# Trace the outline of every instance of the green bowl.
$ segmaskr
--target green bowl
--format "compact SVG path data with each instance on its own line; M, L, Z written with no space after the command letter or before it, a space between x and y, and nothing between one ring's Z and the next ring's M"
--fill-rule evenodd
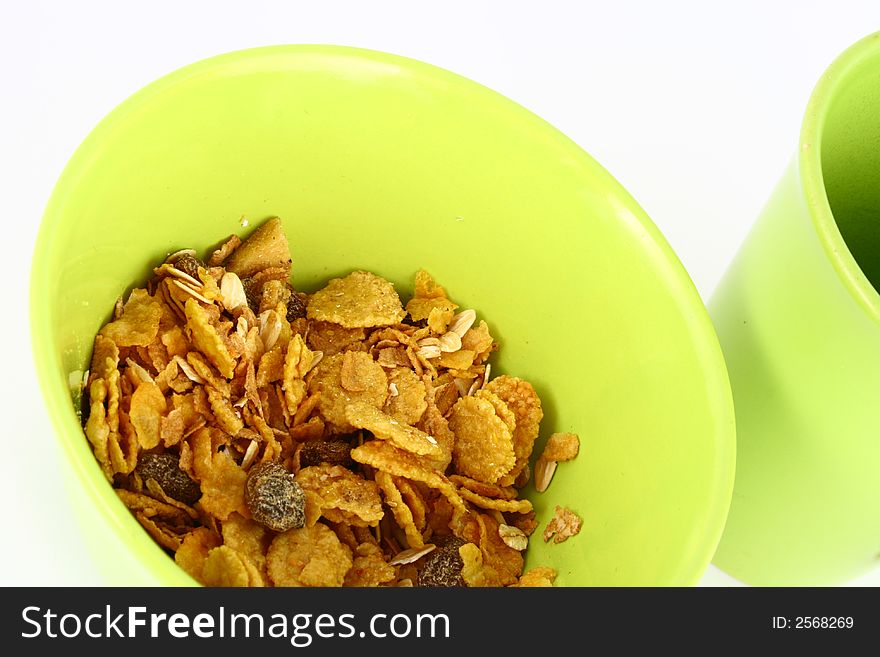
M576 431L583 441L579 458L560 465L547 492L527 491L543 527L557 504L572 508L585 519L580 535L556 546L533 538L526 564L556 567L559 585L691 585L699 579L714 553L728 511L734 474L734 418L727 374L714 330L692 282L661 234L625 190L592 158L548 124L504 97L444 70L389 54L329 46L279 46L235 52L189 65L139 91L105 118L75 153L56 186L44 215L34 255L31 286L31 321L37 372L66 462L70 496L96 560L112 585L180 585L193 583L152 540L116 498L95 461L76 417L68 383L70 373L87 367L93 336L109 315L116 297L147 278L150 267L182 246L205 249L241 227L242 216L254 224L271 215L281 216L293 250L295 286L307 290L354 268L370 269L392 280L403 296L410 293L415 270L426 267L463 307L475 307L501 343L492 372L516 374L534 383L546 407L541 442L553 431Z

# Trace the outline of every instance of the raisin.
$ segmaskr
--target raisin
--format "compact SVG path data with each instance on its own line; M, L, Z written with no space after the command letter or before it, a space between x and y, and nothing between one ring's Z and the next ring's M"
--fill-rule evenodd
M306 317L306 304L302 297L294 290L292 292L288 301L286 318L288 322L292 322L297 319Z
M241 280L248 306L249 306L254 313L259 313L261 297L261 287L257 286L253 279L248 277Z
M174 267L179 270L187 274L193 278L199 281L198 268L207 268L204 262L194 256L186 254L178 258L174 263Z
M311 440L303 443L300 448L299 457L300 467L314 466L323 463L348 467L354 466L351 457L351 445L343 440Z
M418 328L426 328L428 325L427 319L425 318L416 321L412 319L408 313L401 322L410 326Z
M143 454L135 470L144 481L151 479L155 480L165 494L172 498L189 505L194 504L201 496L200 485L179 468L179 456L169 453L161 454Z
M435 537L434 542L438 547L425 557L418 572L418 587L464 587L465 583L462 577L463 562L457 549L466 543L453 535L446 537Z
M305 519L305 495L303 490L290 473L281 464L274 462L265 462L255 466L249 471L246 483L246 502L254 521L272 530L282 532L290 529L303 527Z

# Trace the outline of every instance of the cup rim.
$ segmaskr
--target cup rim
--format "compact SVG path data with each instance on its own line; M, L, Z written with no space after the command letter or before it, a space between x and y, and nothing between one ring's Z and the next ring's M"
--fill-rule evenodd
M880 324L880 293L868 279L847 245L834 218L826 193L822 168L821 147L824 126L832 100L849 74L867 59L880 55L880 30L860 39L837 56L820 77L810 96L801 126L798 163L802 188L814 226L826 255L852 296L874 322Z
M78 462L70 441L73 433L81 435L82 429L74 419L67 388L58 377L61 366L59 355L44 347L48 341L48 329L44 307L50 277L42 265L42 254L60 218L65 195L76 182L77 172L83 161L94 155L101 143L124 118L150 102L154 97L196 77L210 74L218 68L240 65L260 58L333 56L391 64L453 84L466 86L469 92L487 99L519 117L534 129L543 132L574 159L583 162L605 181L616 203L626 208L632 220L638 222L663 256L664 266L669 271L670 291L677 304L689 311L687 329L696 344L705 373L709 402L717 416L717 432L713 439L718 452L713 464L716 480L700 526L701 537L699 548L683 553L674 573L668 575L671 585L695 585L708 567L721 538L732 494L735 465L735 437L733 403L725 361L709 314L687 270L665 237L626 188L585 150L552 125L515 101L467 77L417 59L385 52L342 45L318 44L285 44L250 48L222 53L182 66L151 82L132 94L104 117L70 157L48 200L33 252L30 287L30 315L32 348L39 382L62 453L71 461L74 481L86 484L86 491L100 517L110 525L114 524L114 502L91 485L85 464ZM177 567L158 551L141 557L147 570L158 573L178 572Z

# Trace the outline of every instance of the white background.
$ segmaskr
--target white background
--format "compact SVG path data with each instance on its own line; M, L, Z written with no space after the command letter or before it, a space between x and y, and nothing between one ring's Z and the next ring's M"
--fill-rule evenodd
M263 1L37 2L0 0L0 177L3 241L2 399L7 420L2 424L0 585L97 585L101 581L69 515L61 485L54 439L34 380L27 317L27 286L33 240L48 196L67 159L93 126L120 101L150 81L194 60L245 47L282 43L334 43L391 51L451 69L509 96L558 127L602 163L632 193L670 241L704 297L708 297L796 148L800 119L814 83L836 55L859 38L880 29L880 4L875 0L854 1L622 2L379 2ZM736 583L711 567L702 583L723 586ZM880 572L856 583L880 585Z

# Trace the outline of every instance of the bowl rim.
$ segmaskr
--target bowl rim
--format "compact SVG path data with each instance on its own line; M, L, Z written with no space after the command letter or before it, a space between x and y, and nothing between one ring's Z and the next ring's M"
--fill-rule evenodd
M826 120L833 100L850 75L868 60L880 58L880 30L864 37L840 53L821 75L810 96L802 121L799 138L798 164L800 183L813 225L828 259L844 285L859 305L875 323L880 323L880 294L864 273L846 243L834 218L826 192L822 167L822 142Z
M310 44L287 44L241 49L209 57L176 69L141 88L119 104L94 127L67 162L52 191L42 218L32 256L30 291L31 343L37 375L56 438L60 443L76 482L82 486L101 519L120 535L130 528L120 525L121 502L108 496L102 480L100 487L91 468L97 466L78 461L72 441L85 439L74 412L66 377L57 375L63 371L59 354L45 347L52 344L48 307L50 279L41 259L61 219L65 199L77 182L81 165L94 156L106 136L111 136L114 128L151 99L191 80L228 68L274 58L292 62L304 58L342 58L354 62L393 65L415 76L423 76L462 88L518 119L601 179L608 191L609 202L622 208L650 239L668 273L663 277L673 303L679 306L705 380L708 403L717 428L714 435L707 437L714 449L713 486L695 531L700 534L683 553L664 586L689 586L698 583L710 563L722 535L733 491L736 449L733 400L725 362L711 319L694 283L664 236L625 188L587 152L553 126L518 103L466 77L422 61L390 53L342 45ZM157 545L155 550L137 556L147 570L160 582L194 583ZM132 524L138 522L125 510Z

